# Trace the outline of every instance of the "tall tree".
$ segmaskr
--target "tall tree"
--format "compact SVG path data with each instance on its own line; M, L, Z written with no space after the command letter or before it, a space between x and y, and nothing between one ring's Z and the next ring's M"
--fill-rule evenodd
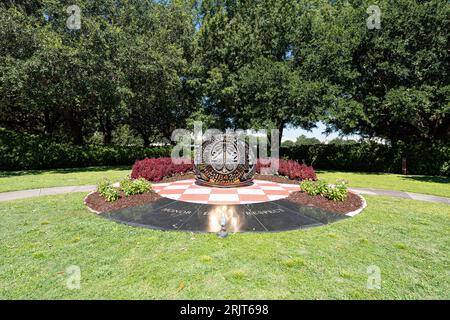
M449 56L450 4L443 0L418 1L399 0L395 1L377 1L381 12L381 29L369 29L366 24L368 15L366 11L372 1L350 1L349 5L341 7L339 11L347 13L336 17L334 24L339 28L345 29L354 35L353 40L356 44L350 52L345 52L349 60L343 62L337 54L330 55L327 61L330 66L341 62L341 67L336 70L333 82L339 89L328 122L333 128L341 130L345 133L353 133L384 138L390 141L421 142L450 142L450 86L449 79L450 61ZM346 72L355 76L345 77Z
M121 124L128 123L142 135L145 141L155 137L169 138L172 130L185 125L185 121L197 104L198 98L190 71L190 61L192 57L192 40L195 29L191 0L167 1L83 0L77 1L80 11L81 28L74 29L67 26L67 20L72 12L67 12L71 1L35 0L18 0L0 4L0 44L0 125L12 129L45 134L65 141L70 140L76 144L83 144L86 136L98 131L103 132L103 142L108 145L112 140L112 131Z
M298 67L295 55L302 47L311 44L311 28L299 28L311 19L304 10L305 1L277 1L273 0L251 1L241 0L215 4L213 9L205 10L205 16L198 35L198 56L201 60L205 99L205 107L212 113L222 118L225 126L237 128L254 128L279 129L281 138L284 128L288 125L300 126L307 129L311 128L323 112L322 103L327 87L322 85L320 79L313 78Z
M129 109L128 124L141 135L146 146L155 139L163 139L167 142L171 142L172 131L178 128L185 127L187 119L196 108L197 98L193 91L195 87L192 83L193 79L190 75L190 62L192 58L192 40L195 32L194 17L189 1L175 1L166 6L155 3L142 3L127 13L129 23L124 27L127 37L121 51L121 62L126 78L125 101ZM147 6L148 15L142 15L138 12Z

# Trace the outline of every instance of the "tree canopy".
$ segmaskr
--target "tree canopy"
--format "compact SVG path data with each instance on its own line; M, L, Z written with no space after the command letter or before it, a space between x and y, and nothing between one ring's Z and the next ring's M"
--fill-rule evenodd
M189 76L192 44L195 29L194 16L189 3L178 1L167 3L144 1L89 0L77 1L81 14L81 28L74 30L68 28L66 22L70 15L65 11L70 3L66 1L43 1L12 1L0 6L0 66L2 75L0 79L0 124L8 128L40 133L59 138L67 137L77 144L82 144L86 136L98 131L102 133L106 144L111 143L113 130L122 124L128 124L147 143L156 138L169 137L172 130L182 125L195 106L196 97L192 93Z
M349 59L342 62L342 66L335 73L336 77L331 81L338 89L338 95L330 111L330 115L326 120L331 126L345 133L355 133L373 137L379 137L393 142L397 141L414 142L420 141L428 143L448 141L450 136L449 53L450 7L448 1L433 0L425 1L395 0L397 1L378 1L382 14L381 28L377 30L369 30L356 24L350 24L344 19L338 19L337 25L347 26L347 30L354 30L354 46L349 54ZM364 6L355 6L349 9L353 17L364 17ZM345 77L350 73L353 77Z
M169 141L172 130L189 126L199 118L215 128L254 129L280 129L280 140L284 128L292 126L310 129L319 121L325 122L330 130L399 142L449 143L450 133L449 35L450 25L450 4L445 0L381 0L376 2L381 11L381 28L367 28L368 10L372 0L164 0L77 0L76 4L80 9L80 29L68 27L68 19L73 13L68 8L74 1L34 0L11 0L0 3L0 126L14 131L40 134L81 145L100 132L104 144L113 143L115 133L139 136L145 145L155 142Z

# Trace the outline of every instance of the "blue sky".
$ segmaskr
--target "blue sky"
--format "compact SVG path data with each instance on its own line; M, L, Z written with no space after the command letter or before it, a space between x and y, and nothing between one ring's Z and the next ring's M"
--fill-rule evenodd
M290 140L295 141L297 137L303 134L308 137L314 137L318 139L323 142L325 141L329 141L339 136L340 133L334 132L327 136L327 135L323 133L325 130L325 126L322 122L317 123L317 127L309 131L304 130L299 128L285 128L283 134L282 141ZM345 138L358 140L360 137L356 135L346 136Z

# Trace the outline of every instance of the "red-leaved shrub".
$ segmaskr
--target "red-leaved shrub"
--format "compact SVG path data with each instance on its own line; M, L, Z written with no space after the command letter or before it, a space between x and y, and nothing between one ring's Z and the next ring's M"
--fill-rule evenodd
M170 177L177 174L182 174L193 171L193 161L189 164L174 164L170 158L147 158L143 160L137 160L133 166L131 176L134 180L142 177L150 181L159 182L165 177ZM278 174L285 176L292 180L317 180L317 177L313 167L301 164L294 160L284 160L280 159L279 162ZM270 173L268 169L270 165L269 160L262 160L258 159L256 166L256 172L262 174L266 174Z
M317 177L315 171L312 166L308 166L304 164L300 164L294 160L286 160L280 159L279 162L278 174L285 176L292 180L317 180ZM256 172L261 174L265 174L270 165L270 160L264 160L258 159L256 167Z
M135 179L142 177L147 180L157 182L162 180L162 178L172 176L176 174L182 174L193 170L193 163L187 164L174 164L171 158L167 157L168 158L147 158L142 160L138 160L133 164L131 176L134 180Z

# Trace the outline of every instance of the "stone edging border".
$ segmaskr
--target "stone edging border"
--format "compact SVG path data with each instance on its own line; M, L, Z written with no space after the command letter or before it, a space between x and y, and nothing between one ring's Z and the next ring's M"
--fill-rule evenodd
M92 194L98 191L96 190L94 190L87 194L83 201L87 209L91 212L97 214L101 214L102 212L95 210L90 207L89 206L86 201L87 198Z
M351 193L356 195L360 198L362 202L362 206L358 209L347 213L344 215L351 217L353 217L359 214L367 207L367 203L364 197L359 194L352 192Z

